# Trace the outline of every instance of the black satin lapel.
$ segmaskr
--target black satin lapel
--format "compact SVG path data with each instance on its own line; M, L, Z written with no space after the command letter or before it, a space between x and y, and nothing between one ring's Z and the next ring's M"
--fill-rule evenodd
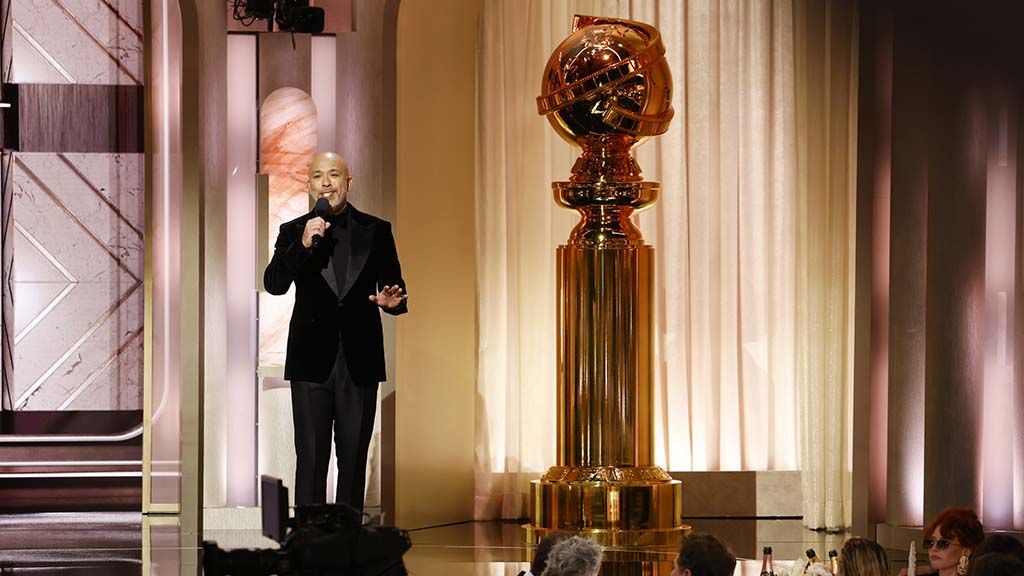
M326 265L322 265L320 271L321 276L322 276L336 296L338 296L339 292L337 284L336 276L333 265L333 259L332 255L324 255L320 258L326 258Z
M353 217L350 222L350 233L351 253L348 264L345 285L340 292L340 298L344 298L352 287L365 266L372 244L373 230L370 226L362 224Z

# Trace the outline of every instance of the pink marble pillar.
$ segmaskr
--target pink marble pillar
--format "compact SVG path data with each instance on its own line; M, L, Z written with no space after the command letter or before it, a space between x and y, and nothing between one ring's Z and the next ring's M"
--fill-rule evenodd
M260 171L269 175L268 222L269 229L268 238L270 254L272 255L280 224L291 220L309 211L307 173L309 164L317 149L317 111L311 96L300 89L287 87L276 90L264 100L260 113ZM294 292L290 291L283 297L261 293L259 349L260 366L280 366L284 364L289 317L294 299Z

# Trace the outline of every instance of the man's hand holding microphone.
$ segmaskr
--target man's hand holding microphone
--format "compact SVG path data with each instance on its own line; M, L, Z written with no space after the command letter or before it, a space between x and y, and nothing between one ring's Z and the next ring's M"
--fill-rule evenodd
M330 210L330 204L324 197L317 200L313 211L314 217L308 220L305 225L302 237L302 244L307 249L317 246L322 239L325 231L329 228L331 224L323 219L323 216L327 214Z

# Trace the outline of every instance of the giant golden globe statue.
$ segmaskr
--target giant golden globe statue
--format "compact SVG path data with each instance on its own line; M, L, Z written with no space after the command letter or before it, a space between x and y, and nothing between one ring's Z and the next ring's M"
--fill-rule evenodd
M648 24L618 19L576 16L572 34L555 49L544 72L538 107L561 137L582 149L569 181L552 183L555 199L561 206L577 210L582 216L565 245L558 247L558 461L538 480L532 481L530 503L531 524L526 527L528 538L537 541L552 531L568 531L588 535L612 546L672 544L688 529L682 522L682 485L653 463L652 432L652 316L653 252L629 217L656 201L660 184L644 181L630 149L645 139L665 132L673 115L670 72L658 30Z

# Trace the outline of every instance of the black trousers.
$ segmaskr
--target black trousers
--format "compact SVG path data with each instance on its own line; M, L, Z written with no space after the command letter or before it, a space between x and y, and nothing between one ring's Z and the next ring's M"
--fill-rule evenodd
M365 497L365 475L368 449L373 431L378 383L356 386L348 372L343 350L339 349L334 369L325 383L291 381L291 391L296 459L295 504L313 504L326 502L326 488L331 446L332 428L337 457L337 481L336 502L346 503L362 511Z

